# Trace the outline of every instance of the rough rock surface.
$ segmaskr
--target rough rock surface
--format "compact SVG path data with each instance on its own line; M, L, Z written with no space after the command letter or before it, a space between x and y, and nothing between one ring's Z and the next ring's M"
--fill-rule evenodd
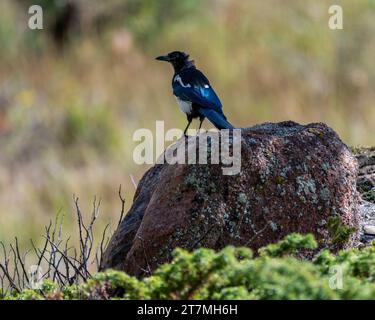
M361 218L361 226L360 230L361 238L361 243L367 245L371 243L375 238L375 234L370 234L368 230L375 228L375 147L357 147L352 150L358 161L359 167L359 171L357 181L357 190L360 192L362 199L359 209Z
M358 191L362 194L363 199L370 202L375 203L375 147L360 147L353 150L353 151L358 161L359 167L359 172L357 182L357 187Z
M132 207L113 236L105 253L101 269L112 268L123 270L132 275L145 276L159 265L171 259L171 253L175 247L181 247L191 250L201 246L220 249L228 245L247 246L255 250L262 246L275 242L292 232L313 233L318 240L321 247L329 247L334 250L350 245L357 241L360 233L353 232L346 241L341 242L333 241L335 231L330 229L330 220L338 221L341 227L358 229L360 220L358 208L359 198L356 190L357 162L346 146L332 129L321 123L311 124L304 126L290 121L275 124L267 123L249 128L242 129L242 168L240 174L232 176L223 176L220 164L196 165L166 164L156 165L147 171L138 186Z
M360 236L361 243L366 245L370 243L374 240L375 240L375 234L372 233L368 231L369 227L371 228L375 228L375 204L370 202L366 201L365 202L364 199L360 205L359 210L361 219L360 220Z

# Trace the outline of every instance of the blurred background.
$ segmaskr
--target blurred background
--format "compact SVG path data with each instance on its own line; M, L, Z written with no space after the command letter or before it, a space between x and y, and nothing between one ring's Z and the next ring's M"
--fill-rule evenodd
M148 167L135 165L132 159L133 148L132 133L139 128L155 129L155 120L165 120L166 129L186 126L185 116L180 112L171 93L170 83L172 75L172 67L154 60L155 56L174 50L188 51L211 81L222 100L226 114L232 123L241 128L261 122L291 120L302 123L322 121L334 128L348 145L375 145L375 62L375 0L334 1L344 9L344 30L329 30L328 23L330 1L272 0L263 1L223 0L106 0L0 0L0 240L8 242L17 235L22 245L31 238L38 240L45 226L58 212L65 213L65 229L67 233L75 231L72 195L79 196L82 209L89 215L94 195L102 200L100 224L118 220L121 205L117 194L121 183L129 208L135 190L129 175L138 181ZM28 29L29 5L38 4L44 8L44 30ZM205 128L212 127L206 120Z

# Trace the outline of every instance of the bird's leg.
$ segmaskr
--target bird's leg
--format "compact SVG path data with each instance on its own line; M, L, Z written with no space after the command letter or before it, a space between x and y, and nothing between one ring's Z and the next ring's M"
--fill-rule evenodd
M183 135L184 133L185 138L187 136L186 133L192 121L192 118L188 116L187 118L188 122L188 123L185 129Z
M198 133L200 131L202 124L205 118L203 117L201 117L199 118L200 122L198 130Z

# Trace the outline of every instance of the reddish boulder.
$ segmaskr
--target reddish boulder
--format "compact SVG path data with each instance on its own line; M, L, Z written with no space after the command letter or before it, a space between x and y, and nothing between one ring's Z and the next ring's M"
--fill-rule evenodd
M359 197L356 190L357 162L347 147L333 130L321 123L302 125L290 121L275 124L267 123L248 128L242 129L242 143L241 172L237 175L223 175L220 164L195 165L189 164L165 164L157 165L148 170L140 182L134 198L134 204L114 234L104 255L102 269L111 268L123 270L132 275L143 276L151 272L160 264L170 260L173 248L180 247L192 250L201 246L219 250L228 245L247 246L255 250L262 246L275 242L292 232L313 233L319 242L319 248L326 247L336 250L353 244L359 238L356 231L344 238L339 232L358 228L359 221L358 206Z

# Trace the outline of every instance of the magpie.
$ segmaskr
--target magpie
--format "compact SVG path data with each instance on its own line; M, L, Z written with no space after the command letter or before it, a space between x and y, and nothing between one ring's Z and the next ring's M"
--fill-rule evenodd
M188 123L184 131L184 136L192 121L192 119L199 118L200 122L199 129L200 129L205 118L206 118L218 129L232 129L234 128L227 120L223 112L220 100L211 85L209 81L202 72L195 67L194 61L189 60L189 54L179 51L174 51L164 55L156 57L156 60L165 61L171 63L174 69L174 74L172 80L172 85L173 93L179 106L180 110L186 114Z

